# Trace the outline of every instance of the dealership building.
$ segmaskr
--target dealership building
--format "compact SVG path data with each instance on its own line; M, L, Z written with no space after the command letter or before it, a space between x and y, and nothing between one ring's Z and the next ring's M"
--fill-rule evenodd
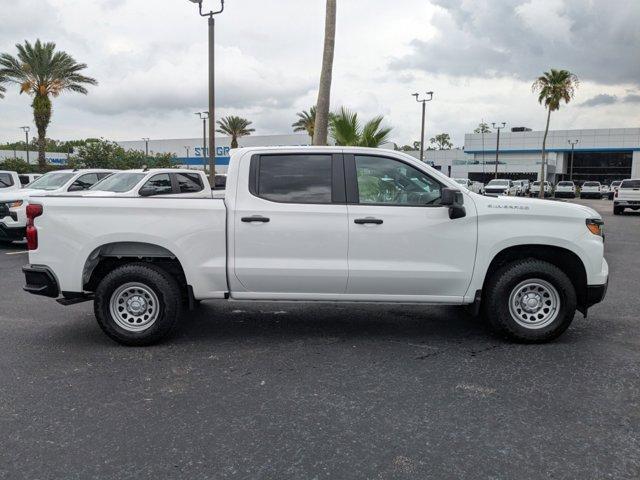
M614 180L640 176L640 128L617 128L611 129L568 130L550 130L547 139L547 179L553 183L572 177L575 181L596 180L606 184ZM480 181L487 181L495 176L497 133L465 134L464 148L447 150L425 150L425 161L452 177L466 177ZM544 132L521 127L500 133L497 167L499 177L515 179L525 178L538 179L541 163L541 150ZM178 164L199 168L206 161L207 151L202 147L203 139L149 140L149 152L176 154ZM241 147L259 146L309 145L311 140L307 134L265 136L255 135L240 138ZM216 162L222 172L226 171L229 161L230 137L216 137ZM118 141L122 147L145 150L145 141ZM419 152L406 152L418 158ZM382 147L393 150L393 143ZM572 142L574 151L572 164Z

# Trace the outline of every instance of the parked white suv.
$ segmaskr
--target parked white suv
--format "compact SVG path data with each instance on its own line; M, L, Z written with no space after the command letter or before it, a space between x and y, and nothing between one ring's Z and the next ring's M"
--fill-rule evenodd
M473 181L469 179L465 178L454 178L453 180L457 183L474 192L475 193L481 193L482 190L484 185L482 183Z
M484 186L484 193L487 195L497 195L516 196L518 192L518 189L512 180L504 179L494 179Z
M27 188L17 189L7 192L0 191L0 240L7 242L18 240L22 240L25 236L27 222L26 215L26 209L31 195L51 193L64 193L85 190L103 178L111 174L114 170L94 169L84 170L61 170L49 172L32 182ZM20 186L19 180L17 176L16 177Z
M610 191L608 197L609 200L613 200L616 192L622 182L622 180L616 180L611 183L611 186Z
M562 197L571 198L576 198L576 187L573 181L559 181L555 188L554 195L558 198Z
M594 181L587 181L582 184L580 191L580 198L595 198L602 199L602 186L600 182Z
M622 181L614 195L614 204L613 213L616 215L622 214L627 207L633 210L640 210L640 179L628 179Z
M531 186L529 194L532 197L538 197L540 192L540 186L541 182L539 181L534 181ZM545 181L544 184L544 197L550 197L552 192L551 184L547 181Z

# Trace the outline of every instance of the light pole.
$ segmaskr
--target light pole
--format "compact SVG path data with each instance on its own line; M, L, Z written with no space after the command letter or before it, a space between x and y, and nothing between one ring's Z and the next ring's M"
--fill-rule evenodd
M204 111L194 113L199 116L203 121L203 145L202 149L203 163L203 168L206 175L207 169L207 120L209 117L209 112ZM215 168L215 161L214 166Z
M186 155L187 161L188 161L190 157L189 153L190 155L190 146L184 146L184 147L186 151Z
M29 135L30 127L28 126L21 126L23 127L19 127L25 132L26 144L26 159L28 165L30 163L29 156Z
M145 155L148 160L149 155L149 151L148 146L150 138L143 137L142 140L145 141Z
M499 152L500 136L500 130L506 127L506 123L502 121L501 126L496 126L496 123L492 123L492 127L496 130L497 130L497 138L496 151L495 164L496 162L495 169L495 177L497 180L498 176Z
M574 161L574 146L580 141L577 139L573 141L572 140L568 140L568 142L571 146L571 158L570 175L570 179L568 180L572 180L573 169Z
M222 13L224 9L224 0L220 0L220 9L215 11L203 12L202 5L202 0L189 0L190 2L198 4L200 17L208 17L208 52L209 56L208 60L209 100L209 115L210 119L209 126L209 176L211 188L215 189L215 96L215 56L214 52L215 38L215 24L214 15Z
M423 99L419 99L419 93L412 94L415 98L417 102L422 104L422 115L421 128L420 149L420 160L424 162L424 142L425 126L426 106L426 102L433 100L433 90L425 93L430 97Z

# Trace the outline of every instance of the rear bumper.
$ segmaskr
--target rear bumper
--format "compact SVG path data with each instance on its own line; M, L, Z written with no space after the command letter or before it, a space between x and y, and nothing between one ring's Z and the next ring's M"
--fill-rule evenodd
M19 241L24 239L26 235L26 227L10 227L0 222L0 240Z
M54 275L47 267L27 265L22 268L26 283L24 287L24 290L32 294L55 298L59 296L60 291L58 283Z
M636 200L614 200L614 206L634 207L636 208L640 207L640 201Z
M556 191L555 193L555 197L562 198L575 198L576 195L575 192L567 191L568 192L560 191Z
M581 192L580 194L580 198L602 198L603 194L599 192Z

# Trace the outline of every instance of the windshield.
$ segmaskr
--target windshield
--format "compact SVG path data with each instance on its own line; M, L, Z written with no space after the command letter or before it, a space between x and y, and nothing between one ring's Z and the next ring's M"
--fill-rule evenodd
M611 183L611 187L617 187L621 185L622 181L614 181Z
M109 176L98 182L90 188L90 190L120 193L126 192L130 190L144 178L146 174L142 173L120 172Z
M570 187L574 186L573 182L569 181L562 181L558 183L558 186L566 186Z
M540 184L540 182L538 181L534 181L533 184L533 186L539 186Z
M640 188L640 180L625 180L621 182L620 188L625 189L633 189Z
M600 183L598 182L585 182L583 185L583 186L588 187L599 187L600 185Z
M507 186L509 185L509 181L507 180L491 180L488 185L489 186Z
M74 176L74 173L59 173L51 172L53 173L48 173L39 178L30 184L29 188L44 190L55 190L62 187L64 185Z

